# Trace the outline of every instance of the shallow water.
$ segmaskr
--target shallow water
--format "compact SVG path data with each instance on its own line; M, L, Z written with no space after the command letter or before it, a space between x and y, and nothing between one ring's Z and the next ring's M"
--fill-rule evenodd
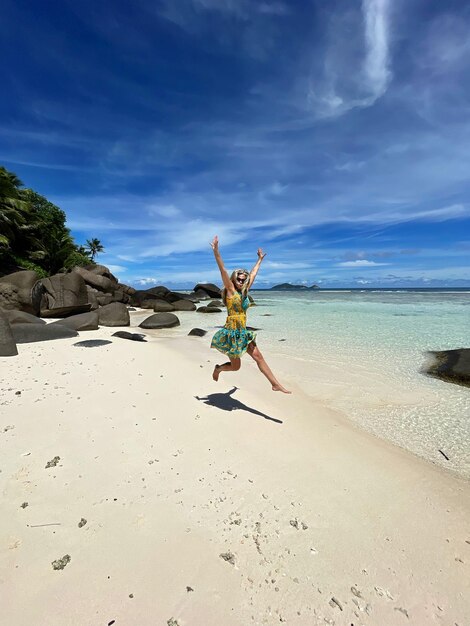
M248 324L258 328L258 344L268 360L273 354L285 358L284 376L291 378L293 370L300 386L313 397L342 412L362 427L419 455L470 478L470 389L431 378L422 373L429 351L470 347L470 291L350 291L330 292L322 291L282 292L252 291L257 305L248 310ZM182 327L169 330L168 335L186 334L191 327L200 327L210 331L202 341L210 342L211 334L225 321L225 313L210 315L178 312ZM450 457L448 462L438 450ZM301 367L289 367L293 361Z
M345 413L356 422L378 436L389 439L403 447L470 477L470 389L428 377L422 373L429 351L470 346L470 292L407 291L319 292L290 293L268 292L253 292L258 306L250 309L250 324L262 327L260 342L268 350L302 362L299 382L306 391ZM439 450L443 451L451 460L447 462Z

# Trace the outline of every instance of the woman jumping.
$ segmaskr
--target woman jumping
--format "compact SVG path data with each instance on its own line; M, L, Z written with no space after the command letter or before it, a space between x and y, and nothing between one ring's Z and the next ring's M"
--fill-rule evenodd
M218 267L220 271L224 287L222 291L222 299L227 309L228 315L224 327L215 333L210 345L229 357L230 361L221 365L216 365L213 372L213 379L217 382L221 372L230 371L238 371L241 366L241 357L246 351L254 359L260 370L271 383L273 391L280 391L284 393L292 393L281 385L272 372L258 348L256 344L256 333L246 329L246 312L250 304L248 293L255 279L262 261L265 256L260 248L257 252L258 259L252 270L237 269L229 276L224 266L218 247L218 238L216 235L211 244Z

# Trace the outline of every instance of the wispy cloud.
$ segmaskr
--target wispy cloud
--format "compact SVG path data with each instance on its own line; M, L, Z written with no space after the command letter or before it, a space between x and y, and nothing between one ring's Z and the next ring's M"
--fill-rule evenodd
M447 12L435 18L431 19L427 26L424 36L420 39L416 61L420 67L438 74L446 72L453 72L463 69L470 55L469 12L460 11L458 15Z
M364 67L364 72L368 79L368 86L371 93L369 97L371 103L373 102L385 92L390 79L391 74L389 68L389 25L388 21L389 17L389 0L363 0L363 8L365 27L366 51L366 57Z
M150 215L161 216L167 218L175 218L181 215L181 210L174 205L170 204L168 205L161 205L149 206L148 211Z
M320 117L336 117L356 108L370 107L385 93L391 79L390 58L390 19L389 0L362 0L362 25L359 17L349 5L345 5L342 14L333 16L330 22L330 41L325 60L323 80L319 80L318 76L312 76L308 98L315 114Z
M310 263L306 263L293 261L289 262L275 262L267 260L263 264L263 269L274 270L288 270L290 271L302 269L311 269L315 266Z
M250 0L180 0L176 3L172 0L161 0L156 10L158 14L181 28L192 36L203 36L206 44L210 48L210 41L216 41L224 50L226 54L235 55L242 54L250 58L260 61L265 60L274 49L278 34L277 21L290 13L289 4L279 1L254 2ZM209 28L215 24L217 28Z
M435 209L421 210L416 210L410 213L408 218L400 212L395 212L391 211L386 217L386 221L393 221L397 220L401 222L408 221L414 221L423 220L435 222L439 222L466 216L470 216L470 208L462 204L455 204Z
M341 262L336 264L336 267L348 267L350 268L365 267L382 266L387 264L368 260L366 259L359 259L352 261L347 261Z
M107 266L110 271L115 274L125 277L125 276L127 272L127 267L122 265L108 264Z

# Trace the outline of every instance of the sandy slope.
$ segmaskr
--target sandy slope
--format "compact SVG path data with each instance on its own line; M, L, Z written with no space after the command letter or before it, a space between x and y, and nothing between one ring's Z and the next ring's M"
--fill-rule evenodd
M292 397L273 393L252 362L246 361L241 371L214 383L209 376L220 355L208 349L208 339L191 338L165 339L153 337L146 344L114 339L112 344L90 348L73 347L74 339L19 346L20 356L1 360L0 425L2 514L0 520L0 569L1 623L10 626L108 625L165 626L172 617L181 626L289 624L453 625L470 624L470 484L361 431L296 388L291 370ZM82 333L80 339L109 338L115 328ZM50 563L69 554L71 559L64 569L55 571ZM56 456L61 457L56 466L44 467Z

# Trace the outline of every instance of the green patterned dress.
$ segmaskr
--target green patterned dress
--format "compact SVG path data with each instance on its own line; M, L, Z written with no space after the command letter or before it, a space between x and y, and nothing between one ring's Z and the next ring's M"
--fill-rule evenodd
M228 315L224 327L214 334L210 347L215 348L230 358L239 358L245 353L250 343L256 341L256 334L252 331L246 329L246 312L251 304L247 295L243 300L240 292L235 292L233 296L226 299L226 303Z

